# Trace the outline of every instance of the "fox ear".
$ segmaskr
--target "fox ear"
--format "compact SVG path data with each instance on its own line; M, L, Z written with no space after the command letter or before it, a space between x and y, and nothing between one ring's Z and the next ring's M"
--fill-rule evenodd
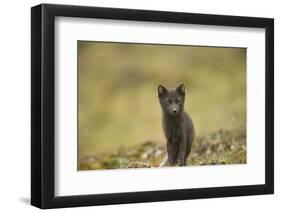
M167 88L166 88L162 85L160 84L158 87L158 94L159 96L163 96L163 95L167 94L168 91Z
M176 91L180 94L185 95L185 87L184 83L181 83L176 89Z

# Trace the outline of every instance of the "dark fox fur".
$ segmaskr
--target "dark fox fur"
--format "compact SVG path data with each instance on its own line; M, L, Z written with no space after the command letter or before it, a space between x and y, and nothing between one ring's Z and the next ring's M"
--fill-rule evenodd
M168 163L172 166L176 165L177 163L181 166L186 166L186 160L191 151L192 144L195 135L193 123L189 115L184 111L185 93L185 86L182 82L176 89L170 90L159 84L158 91L158 95L163 114L163 127L164 133L167 140Z

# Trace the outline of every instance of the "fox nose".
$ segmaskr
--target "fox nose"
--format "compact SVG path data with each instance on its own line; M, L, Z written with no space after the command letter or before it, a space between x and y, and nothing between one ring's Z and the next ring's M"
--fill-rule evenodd
M173 108L173 113L177 113L177 109L175 108Z

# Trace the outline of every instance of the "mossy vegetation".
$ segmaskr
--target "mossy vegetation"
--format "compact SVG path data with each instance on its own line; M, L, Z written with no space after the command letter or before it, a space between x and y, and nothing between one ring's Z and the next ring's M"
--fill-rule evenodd
M216 132L202 136L196 138L193 145L192 151L187 161L187 166L213 165L224 164L244 164L247 162L246 133L245 128L233 131L226 131L220 130ZM137 145L129 147L121 147L110 152L105 152L97 153L94 155L85 156L79 160L79 170L104 169L129 168L148 168L159 167L161 163L166 157L166 151L165 144L152 141L147 141L147 142Z

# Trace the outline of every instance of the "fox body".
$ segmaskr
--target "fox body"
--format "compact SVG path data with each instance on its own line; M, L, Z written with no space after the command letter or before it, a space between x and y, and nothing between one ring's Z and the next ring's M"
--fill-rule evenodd
M184 111L185 95L185 86L182 82L176 89L170 90L159 84L158 90L158 94L159 100L162 110L163 118L162 122L163 126L163 129L167 142L168 161L171 166L178 164L181 166L186 166L186 160L191 151L192 144L195 135L193 123L189 115Z

